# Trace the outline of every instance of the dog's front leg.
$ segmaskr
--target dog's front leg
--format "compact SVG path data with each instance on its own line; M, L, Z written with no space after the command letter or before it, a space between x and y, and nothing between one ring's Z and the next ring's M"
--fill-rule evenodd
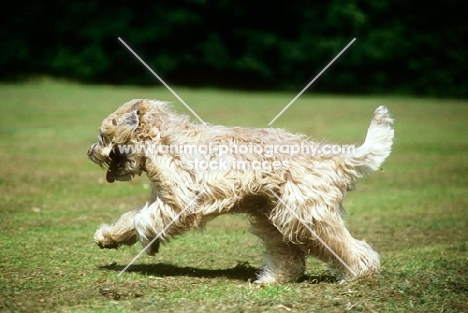
M151 242L151 246L147 248L146 253L149 255L153 255L158 252L159 243L166 241L181 234L189 229L198 225L200 221L200 217L195 214L190 214L187 209L180 209L163 201L161 198L156 196L144 206L139 214L135 218L135 227L140 241L145 248Z
M144 205L136 208L131 211L121 215L120 219L113 225L103 224L101 226L94 234L94 239L95 241L101 249L105 248L110 249L114 248L115 249L122 245L131 245L135 244L138 240L138 235L134 225L134 217L139 214L142 209Z

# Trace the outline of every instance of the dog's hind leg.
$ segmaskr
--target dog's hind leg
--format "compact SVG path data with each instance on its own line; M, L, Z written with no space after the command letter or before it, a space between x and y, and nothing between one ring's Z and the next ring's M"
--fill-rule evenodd
M336 219L336 216L330 216L319 222L314 222L313 227L308 227L307 232L309 233L307 237L302 236L299 240L303 243L299 245L303 251L331 265L347 276L354 278L365 275L369 275L378 273L380 269L380 263L378 253L373 250L365 241L361 241L354 239L345 227L341 218Z
M138 240L138 235L134 225L134 217L139 214L144 205L136 208L131 211L121 215L120 219L113 225L104 224L95 232L94 237L95 241L101 249L106 248L110 249L114 248L116 249L122 245L131 245L135 244Z
M252 233L259 237L263 242L266 248L266 258L262 270L259 275L256 283L264 284L284 282L291 282L296 281L303 276L305 269L305 254L296 244L285 242L282 235L266 216L262 215L257 215L251 218Z
M302 183L290 182L285 184L280 200L270 214L269 218L283 236L283 240L296 244L306 253L316 257L344 273L352 277L378 273L380 268L379 255L365 242L354 239L346 228L343 219L343 210L341 203L344 193L341 189L331 184L326 183L335 177L327 177L325 171L321 177L307 180L306 176Z

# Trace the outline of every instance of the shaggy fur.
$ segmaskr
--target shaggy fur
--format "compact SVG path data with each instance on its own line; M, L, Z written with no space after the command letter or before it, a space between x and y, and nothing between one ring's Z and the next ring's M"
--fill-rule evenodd
M378 273L380 265L378 254L365 242L354 239L344 226L342 201L348 191L352 190L355 180L378 169L390 153L394 134L392 127L393 122L386 107L382 106L376 109L364 143L351 154L317 155L302 153L287 156L274 154L254 153L224 156L233 160L288 161L288 166L266 170L247 170L232 168L225 170L200 170L188 165L195 159L214 160L220 157L214 152L198 155L156 151L149 153L144 151L123 153L117 148L122 145L145 145L222 144L228 143L265 145L269 143L314 143L302 134L292 134L280 129L233 128L192 124L187 117L175 114L165 102L147 100L132 100L104 119L100 128L99 140L88 149L88 156L94 162L108 168L106 176L108 182L129 180L145 171L152 183L152 194L146 203L125 214L113 225L104 224L96 231L94 239L101 248L116 248L122 245L131 245L139 241L145 246L157 237L146 252L150 255L158 252L159 244L190 229L203 227L206 222L221 214L230 213L246 213L250 215L252 232L262 240L266 249L266 258L257 283L268 283L296 281L304 274L306 255L313 256L329 264L349 276L359 276Z

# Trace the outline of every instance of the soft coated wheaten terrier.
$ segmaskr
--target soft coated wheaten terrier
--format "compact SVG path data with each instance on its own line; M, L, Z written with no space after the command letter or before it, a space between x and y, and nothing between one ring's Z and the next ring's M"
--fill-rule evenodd
M365 241L355 240L344 226L342 201L348 191L352 190L355 180L378 169L390 153L394 135L392 119L385 106L376 109L364 143L358 147L333 145L311 141L304 135L292 134L280 129L211 126L191 123L188 118L172 112L167 103L150 100L131 100L104 119L100 128L99 140L88 149L88 156L92 161L107 169L107 182L127 181L145 171L152 182L152 193L146 203L125 214L113 225L102 224L93 237L101 248L116 248L122 245L131 245L139 241L145 246L152 242L146 252L151 255L158 252L159 244L192 228L201 228L208 221L223 213L246 213L250 215L252 232L262 240L266 249L266 258L257 282L264 283L294 281L303 276L307 254L316 257L351 277L378 273L380 265L378 254Z

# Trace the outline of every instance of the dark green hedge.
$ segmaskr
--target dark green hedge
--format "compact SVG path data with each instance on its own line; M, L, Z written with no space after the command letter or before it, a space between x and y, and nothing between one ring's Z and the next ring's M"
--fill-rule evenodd
M119 36L132 47L167 83L197 86L203 85L238 88L301 90L343 48L355 37L357 41L333 64L310 89L319 92L348 93L399 93L446 97L467 97L468 23L460 1L419 2L403 0L389 1L297 1L265 2L238 0L215 1L201 0L177 1L128 2L80 1L22 1L13 9L4 9L1 30L0 78L4 80L19 79L33 75L49 75L74 79L89 83L134 84L159 84L119 41Z

